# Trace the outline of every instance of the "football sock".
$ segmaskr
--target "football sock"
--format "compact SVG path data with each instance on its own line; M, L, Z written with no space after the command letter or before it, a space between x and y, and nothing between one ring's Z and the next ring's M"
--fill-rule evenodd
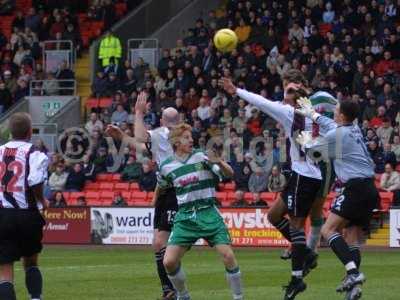
M355 263L357 267L357 269L359 269L361 264L361 256L360 247L356 245L352 245L354 246L349 246L349 248L353 258L353 260Z
M16 297L14 287L12 283L7 281L0 281L0 299L3 300L16 300Z
M241 273L239 267L238 267L231 270L226 269L226 274L227 280L231 289L233 297L234 300L242 300L243 298L242 286Z
M318 218L320 219L315 219L311 220L311 228L309 236L307 240L307 245L312 251L316 252L318 245L320 241L321 233L322 226L324 221L322 218Z
M169 279L172 283L176 290L179 297L188 297L189 293L186 286L186 277L184 272L181 266L179 266L177 270L174 272L167 275Z
M303 277L303 271L305 259L306 253L307 255L306 239L305 234L303 230L299 230L294 228L290 228L290 233L292 244L292 277L301 278Z
M336 255L341 261L345 267L347 272L347 274L358 274L357 264L353 261L353 257L347 244L341 234L337 233L333 233L328 239L328 242L331 248Z
M279 230L282 235L290 242L291 240L290 229L289 220L286 218L281 218L283 219L274 224L272 224L275 228Z
M164 294L174 290L173 286L167 275L165 268L163 264L164 255L165 255L166 248L165 247L160 250L160 251L155 253L156 262L158 275L162 286L162 290Z
M29 267L25 272L25 281L26 287L32 299L39 299L41 298L42 290L42 276L40 271L38 267L34 266L33 267Z

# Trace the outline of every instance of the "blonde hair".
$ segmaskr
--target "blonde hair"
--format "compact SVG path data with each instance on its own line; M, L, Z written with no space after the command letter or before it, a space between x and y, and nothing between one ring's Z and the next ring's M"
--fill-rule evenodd
M192 131L192 127L188 124L184 123L177 125L172 128L169 133L168 139L174 150L176 149L175 143L179 142L179 141L185 131Z

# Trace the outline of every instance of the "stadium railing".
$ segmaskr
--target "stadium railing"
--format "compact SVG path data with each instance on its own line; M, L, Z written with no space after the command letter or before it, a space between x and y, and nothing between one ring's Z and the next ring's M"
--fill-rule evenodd
M51 80L34 80L30 81L30 96L39 96L70 95L77 95L77 81L72 79L66 80L61 80L53 79Z

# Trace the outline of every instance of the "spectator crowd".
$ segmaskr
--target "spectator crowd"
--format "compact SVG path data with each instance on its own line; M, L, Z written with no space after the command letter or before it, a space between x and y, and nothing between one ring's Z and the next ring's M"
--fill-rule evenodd
M266 191L279 192L285 187L288 167L285 156L286 138L281 126L269 117L237 97L230 98L217 87L218 79L223 76L233 78L237 86L254 92L274 101L282 101L282 76L288 69L299 69L306 77L313 91L326 91L341 101L356 100L360 105L359 124L362 129L367 147L376 165L376 174L382 174L380 186L384 190L394 192L396 202L400 188L400 177L396 170L400 160L399 103L400 83L400 1L387 0L357 1L348 0L340 1L305 0L293 1L239 1L229 0L225 10L210 11L207 17L197 20L182 39L177 40L174 49L163 49L157 66L151 67L140 57L132 66L130 62L111 58L97 74L92 86L93 97L112 97L112 107L93 109L85 126L92 138L91 148L82 165L70 166L71 170L66 176L65 167L54 156L53 171L49 180L49 191L81 190L83 181L105 171L112 162L113 147L109 147L105 139L104 130L109 123L117 124L127 134L133 137L134 107L139 92L146 91L148 95L147 113L144 119L148 130L159 126L160 114L165 107L173 106L179 111L180 120L191 124L196 148L204 148L213 137L214 149L229 161L235 172L234 180L238 191L236 196L238 205L260 202L259 194ZM142 189L151 191L155 183L155 168L153 163L146 159L140 164L134 148L122 149L124 158L119 170L123 180L139 182ZM216 30L227 27L236 32L240 42L236 50L226 54L220 53L213 47L212 38ZM242 192L251 192L255 196L249 203L243 197ZM251 144L256 137L259 142ZM28 33L35 32L29 28Z

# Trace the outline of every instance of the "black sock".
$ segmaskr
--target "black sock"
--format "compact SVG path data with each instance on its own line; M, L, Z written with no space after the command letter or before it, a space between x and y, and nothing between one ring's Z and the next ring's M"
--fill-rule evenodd
M329 245L336 255L341 261L345 267L348 274L357 274L358 272L357 266L355 262L353 261L353 257L347 244L342 236L338 233L335 233L329 237L328 240Z
M162 287L163 293L165 294L169 292L174 290L173 286L167 275L163 262L164 257L166 248L165 247L160 250L160 251L155 253L158 275L160 279Z
M292 277L301 278L303 277L303 271L305 259L305 256L307 252L306 248L306 238L305 233L303 230L293 229L295 228L290 228L290 233L292 244Z
M361 254L359 246L350 246L349 248L353 258L353 260L359 270L361 263Z
M286 218L281 218L283 219L274 224L272 224L275 228L279 230L284 237L290 242L291 240L290 229L289 220Z
M40 299L42 294L42 283L43 285L42 275L38 267L34 266L26 269L25 276L25 281L26 287L32 299Z
M0 299L3 300L16 300L16 297L14 287L12 283L10 282L4 281L0 281Z

